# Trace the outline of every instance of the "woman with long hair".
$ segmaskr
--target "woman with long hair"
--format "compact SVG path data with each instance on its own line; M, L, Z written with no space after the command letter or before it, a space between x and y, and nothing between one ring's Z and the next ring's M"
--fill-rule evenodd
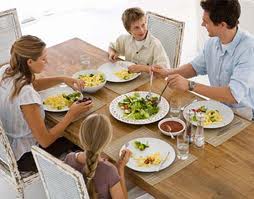
M67 77L55 77L36 79L35 74L41 73L47 63L47 52L46 45L42 40L37 37L29 35L20 37L12 46L10 52L11 54L10 63L0 68L0 119L6 131L17 161L19 170L24 171L37 171L31 152L31 146L37 144L38 144L49 152L58 157L68 145L68 141L61 138L65 129L79 114L88 110L91 106L91 102L74 103L64 117L63 120L53 127L49 129L46 126L44 120L45 115L42 102L38 91L46 89L61 83L64 83L73 88L77 89L81 89L83 85L82 81ZM57 148L56 146L60 144L63 146Z
M83 122L80 128L80 140L82 147L86 150L83 152L71 153L66 156L65 162L82 173L83 173L89 195L92 199L103 198L103 199L112 198L120 199L128 198L125 182L124 170L125 166L128 161L131 154L130 150L123 150L121 157L117 164L117 167L111 163L101 157L102 150L110 143L112 137L113 131L109 118L107 116L100 114L94 114L87 117Z

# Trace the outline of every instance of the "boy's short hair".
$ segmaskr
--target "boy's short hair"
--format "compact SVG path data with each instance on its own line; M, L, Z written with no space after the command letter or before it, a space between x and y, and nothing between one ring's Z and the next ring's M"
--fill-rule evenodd
M208 12L211 20L215 25L217 25L222 22L226 22L228 26L229 29L231 29L237 26L239 22L238 20L240 16L241 12L241 8L238 0L202 0L200 3L200 4L204 11Z
M124 11L122 15L122 21L125 28L128 32L129 32L131 24L131 23L136 21L140 19L145 16L145 14L143 10L137 7L132 7L134 8L129 8Z

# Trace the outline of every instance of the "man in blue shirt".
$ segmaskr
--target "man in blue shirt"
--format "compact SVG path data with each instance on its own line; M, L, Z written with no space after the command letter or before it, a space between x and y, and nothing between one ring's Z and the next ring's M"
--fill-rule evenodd
M171 88L178 89L184 91L190 90L212 99L222 102L229 105L237 110L244 109L245 115L248 119L253 119L254 109L254 38L246 33L238 29L238 26L241 9L238 0L203 0L200 4L204 11L202 24L207 30L210 37L206 43L202 52L190 63L184 65L176 69L166 69L159 66L152 67L154 72L163 76L168 76L169 86ZM185 79L200 75L204 75L208 74L209 79L211 86L208 86Z

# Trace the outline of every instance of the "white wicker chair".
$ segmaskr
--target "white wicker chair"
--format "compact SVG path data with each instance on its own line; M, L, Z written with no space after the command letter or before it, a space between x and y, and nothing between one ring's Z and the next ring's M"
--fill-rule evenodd
M48 199L88 199L89 197L84 180L82 174L60 160L54 157L42 149L36 146L32 146L32 151L39 173Z
M17 165L17 163L15 159L14 154L11 147L8 139L2 125L1 120L0 122L0 172L4 179L14 186L16 191L16 198L24 198L24 189L33 183L38 181L39 180L40 180L38 173L31 172L21 173L19 171Z
M17 39L21 37L22 34L21 33L20 23L19 23L17 14L16 9L12 9L8 10L0 12L0 58L0 66L5 64L9 62L10 56L10 49L12 45Z
M179 66L180 60L181 51L183 36L184 26L184 22L182 22L162 16L151 12L147 12L148 29L152 34L154 36L160 40L169 58L170 62L172 68L175 68Z

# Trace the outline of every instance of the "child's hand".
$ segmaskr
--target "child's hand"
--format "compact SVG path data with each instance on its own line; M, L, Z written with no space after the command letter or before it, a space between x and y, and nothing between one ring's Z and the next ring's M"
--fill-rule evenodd
M128 67L128 71L132 73L147 72L149 72L149 68L151 67L144 65L134 64L136 65L132 65Z
M109 53L109 60L112 62L116 62L119 55L116 51L112 50L110 50Z
M130 157L131 157L132 152L128 149L123 149L125 150L122 150L120 158L118 162L119 169L120 168L122 168L123 169L128 162Z

